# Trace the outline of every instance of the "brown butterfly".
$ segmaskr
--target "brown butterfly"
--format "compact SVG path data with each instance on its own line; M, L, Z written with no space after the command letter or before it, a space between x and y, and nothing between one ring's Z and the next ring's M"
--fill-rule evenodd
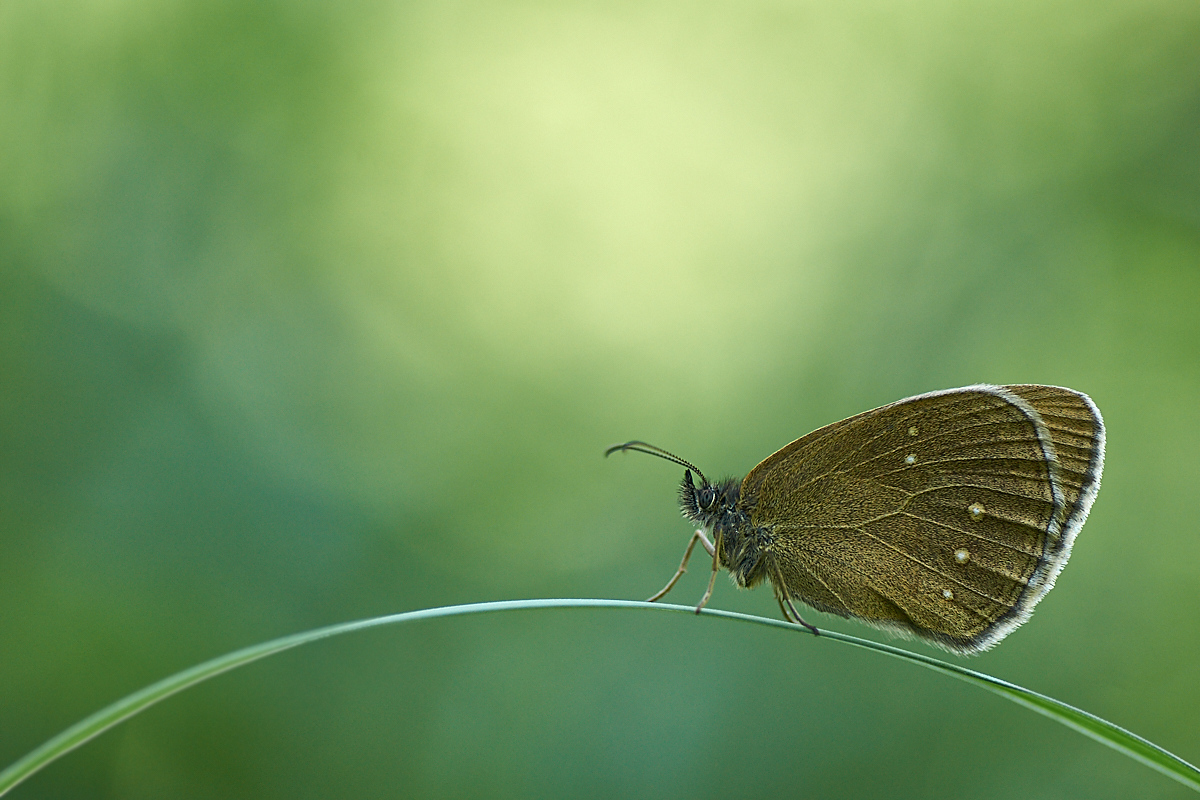
M639 440L611 447L605 453L632 450L658 456L686 467L680 493L682 513L699 526L673 579L649 600L663 598L683 573L697 540L713 557L712 576L696 612L708 603L718 569L727 568L737 586L752 588L765 580L771 583L785 619L819 632L799 616L793 601L903 635L914 636L962 655L988 650L1027 619L1065 565L1098 490L1104 459L1104 426L1098 409L1088 396L1069 389L1039 385L974 386L916 395L813 431L764 459L743 479L712 484L694 464Z

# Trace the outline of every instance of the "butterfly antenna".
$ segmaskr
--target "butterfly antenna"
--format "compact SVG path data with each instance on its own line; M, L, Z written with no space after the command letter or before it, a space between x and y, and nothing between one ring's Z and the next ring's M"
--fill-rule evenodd
M659 457L678 464L695 472L704 484L709 483L701 471L693 464L663 449L645 442L636 440L609 447L605 452L606 457L615 452L635 451Z

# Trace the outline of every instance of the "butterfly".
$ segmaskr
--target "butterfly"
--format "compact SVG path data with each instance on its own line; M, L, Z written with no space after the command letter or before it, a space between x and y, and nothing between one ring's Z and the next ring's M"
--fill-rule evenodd
M709 602L718 570L725 568L740 588L771 583L785 619L819 632L797 612L796 602L968 655L987 650L1028 619L1034 607L1054 585L1098 492L1104 460L1105 430L1099 410L1087 395L1070 389L1038 385L977 385L913 396L823 427L789 444L760 462L744 479L712 483L690 462L645 442L631 441L606 450L644 452L686 467L679 494L682 513L698 527L672 580L649 600L665 597L684 572L697 541L712 555L712 575L696 612Z

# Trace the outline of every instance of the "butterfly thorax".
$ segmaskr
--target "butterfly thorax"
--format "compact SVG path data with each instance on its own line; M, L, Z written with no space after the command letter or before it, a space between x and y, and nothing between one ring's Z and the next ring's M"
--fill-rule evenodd
M773 537L770 532L753 524L747 511L739 505L741 480L727 479L714 485L705 482L699 487L695 486L690 471L686 471L680 490L680 502L683 515L709 533L717 550L720 564L729 571L737 585L751 589L767 577Z

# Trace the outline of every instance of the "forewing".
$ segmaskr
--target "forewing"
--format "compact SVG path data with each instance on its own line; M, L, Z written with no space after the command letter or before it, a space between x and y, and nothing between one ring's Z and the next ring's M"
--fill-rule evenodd
M773 532L773 558L777 591L822 609L927 638L960 653L984 650L1025 619L1065 560L1063 530L1072 513L1062 483L1050 429L1029 401L1002 387L981 385L909 398L820 429L788 445L757 466L744 480L741 497L753 524ZM1077 507L1086 493L1086 479L1075 493ZM1045 402L1063 399L1047 394Z

